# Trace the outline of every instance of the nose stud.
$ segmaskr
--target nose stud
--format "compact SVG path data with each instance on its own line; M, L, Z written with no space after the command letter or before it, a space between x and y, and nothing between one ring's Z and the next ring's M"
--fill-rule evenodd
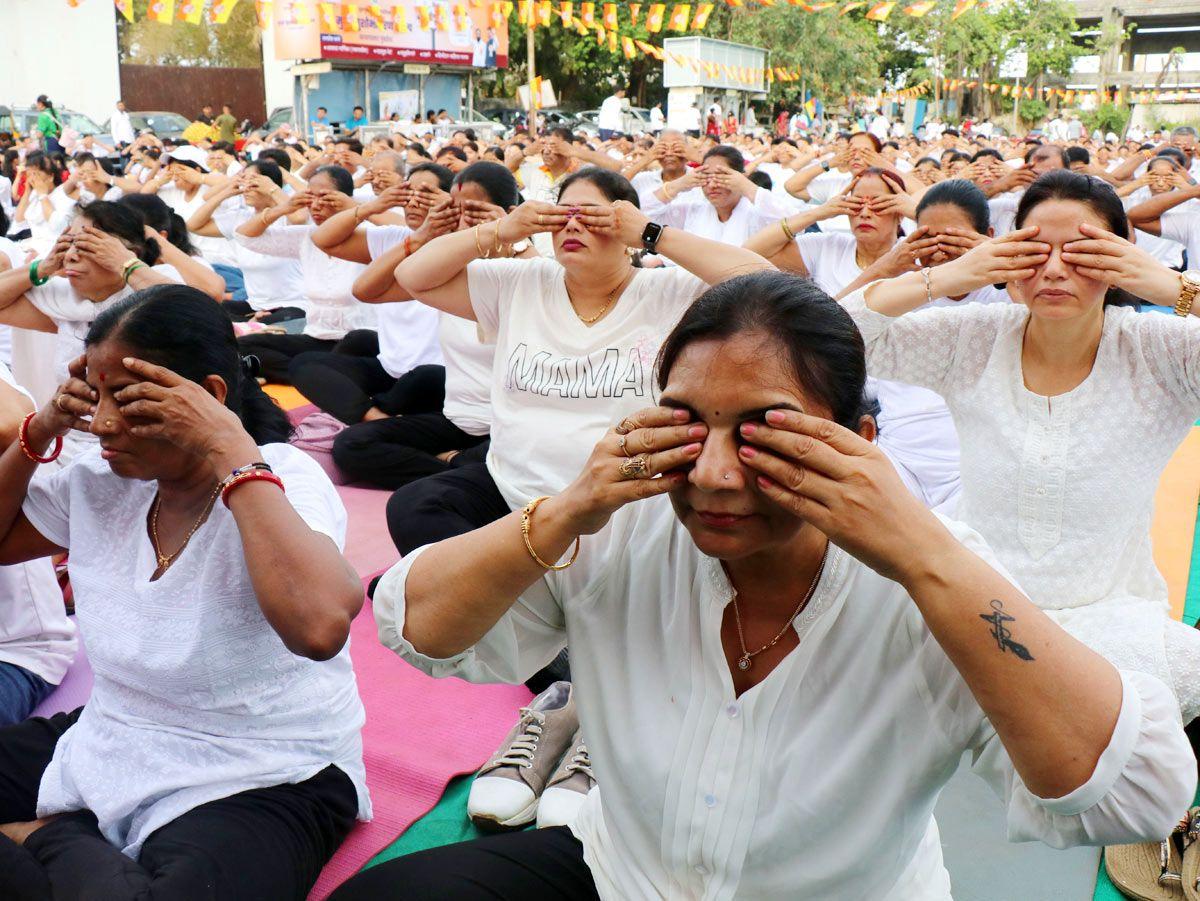
M723 480L728 480L731 478L731 474L727 472L722 476Z

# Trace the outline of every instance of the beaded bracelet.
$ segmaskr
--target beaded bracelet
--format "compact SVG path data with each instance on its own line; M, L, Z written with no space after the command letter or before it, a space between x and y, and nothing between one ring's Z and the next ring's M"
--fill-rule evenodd
M527 550L533 560L545 569L555 571L563 570L571 566L577 559L580 551L581 541L580 537L576 536L574 551L569 561L564 564L550 564L541 559L532 546L530 536L531 518L534 511L543 501L547 500L549 496L542 496L531 501L522 509L521 526L522 536Z
M36 416L36 412L30 412L23 420L19 429L18 438L21 450L28 459L39 464L54 462L59 456L63 448L63 436L55 436L54 440L55 444L54 450L49 456L43 457L39 456L32 451L29 445L27 432L30 421Z
M222 501L227 508L229 507L229 495L236 487L251 481L265 481L273 483L286 494L286 489L281 479L272 472L259 469L254 469L225 479L222 483L220 493Z

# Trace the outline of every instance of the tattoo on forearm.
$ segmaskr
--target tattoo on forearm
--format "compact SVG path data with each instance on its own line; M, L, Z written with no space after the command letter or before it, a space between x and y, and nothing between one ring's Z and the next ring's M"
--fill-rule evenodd
M1015 617L1005 613L1003 602L995 598L989 603L994 612L988 615L980 614L980 618L991 625L991 634L1001 652L1010 651L1021 660L1031 661L1035 659L1025 646L1011 639L1011 632L1004 624L1008 622L1015 622Z

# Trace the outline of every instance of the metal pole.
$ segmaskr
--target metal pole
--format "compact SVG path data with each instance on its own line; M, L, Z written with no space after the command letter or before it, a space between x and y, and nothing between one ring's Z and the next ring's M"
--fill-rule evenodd
M534 27L531 21L527 29L527 56L528 78L530 89L530 107L528 120L530 138L537 137L537 98L533 97L534 80L536 76L535 45Z
M1013 136L1015 137L1019 132L1019 113L1021 77L1017 75L1016 82L1016 89L1014 99L1013 124Z
M364 69L364 108L368 121L373 120L370 88L370 76L371 74L369 69Z
M475 117L474 114L474 107L473 68L468 70L467 81L467 89L468 93L467 102L467 117L468 121L473 121Z

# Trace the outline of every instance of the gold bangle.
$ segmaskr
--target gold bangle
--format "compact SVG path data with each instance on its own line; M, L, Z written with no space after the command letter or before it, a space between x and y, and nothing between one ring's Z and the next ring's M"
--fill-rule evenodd
M794 241L797 237L794 231L788 223L786 218L780 220L780 225L783 232L789 241Z
M477 224L472 230L474 233L475 242L478 256L481 259L490 259L490 252L485 252L481 246L480 235L480 229L481 225Z
M577 559L580 551L581 540L579 536L576 537L574 551L569 561L564 564L550 564L541 559L532 546L530 536L531 518L533 513L542 502L547 500L549 496L541 496L528 503L522 510L521 523L522 536L527 550L532 559L545 569L553 571L563 570L571 566Z

